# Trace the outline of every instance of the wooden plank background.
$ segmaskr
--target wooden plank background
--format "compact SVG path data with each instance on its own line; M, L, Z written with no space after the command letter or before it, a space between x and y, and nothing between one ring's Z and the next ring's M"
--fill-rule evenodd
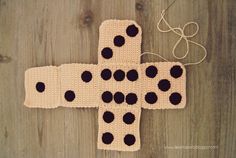
M0 158L7 158L119 158L131 157L150 158L233 158L236 154L236 130L235 77L236 57L235 53L236 47L236 0L178 0L168 11L167 18L171 25L176 26L184 24L189 21L197 21L200 26L200 33L193 39L205 45L209 53L206 60L200 65L187 67L187 107L182 110L143 110L141 118L141 150L136 152L123 152L98 150L96 146L98 125L97 120L97 109L82 109L60 108L49 110L27 108L23 106L24 96L24 71L28 68L37 66L56 65L75 62L90 63L97 63L98 29L101 22L107 19L132 19L137 21L143 29L143 39L142 50L159 53L170 60L174 60L170 52L173 45L178 38L172 33L164 34L157 31L156 24L160 12L170 4L172 0L45 0L0 0L0 138ZM191 47L190 55L183 62L198 60L201 56L201 50L195 47ZM166 147L183 146L192 148L196 146L213 146L213 149L171 149ZM141 61L161 61L157 57L147 56ZM178 49L180 54L185 49L181 45ZM191 27L187 30L191 32L195 28Z

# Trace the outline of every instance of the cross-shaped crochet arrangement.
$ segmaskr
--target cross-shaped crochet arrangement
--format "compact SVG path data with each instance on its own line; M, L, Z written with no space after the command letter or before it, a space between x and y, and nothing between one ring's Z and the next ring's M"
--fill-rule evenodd
M141 27L135 21L127 20L107 20L102 23L99 30L98 64L65 64L58 67L54 66L37 67L28 69L25 73L25 85L26 95L24 104L28 107L33 108L55 108L60 106L65 107L90 108L98 108L98 125L99 123L97 145L99 149L125 151L135 151L140 149L140 135L139 128L141 112L141 108L148 109L180 109L185 107L186 101L186 71L184 65L178 62L164 62L140 63L141 45Z

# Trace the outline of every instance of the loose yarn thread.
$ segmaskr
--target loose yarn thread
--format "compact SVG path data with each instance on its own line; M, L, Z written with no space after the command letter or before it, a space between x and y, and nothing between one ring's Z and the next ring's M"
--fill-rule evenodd
M186 66L189 65L197 65L204 61L207 56L207 52L206 48L202 45L198 43L188 39L193 37L196 36L199 30L199 26L198 23L192 21L187 23L182 27L184 28L177 27L173 27L166 21L165 17L165 13L167 9L166 9L161 12L161 17L157 24L157 28L159 32L165 33L172 32L179 36L179 38L175 44L172 50L172 54L174 58L179 60L182 59L186 58L186 57L189 53L189 43L191 43L202 48L204 52L204 55L202 59L196 62L191 62L183 64ZM176 49L182 40L184 40L186 44L186 50L184 55L182 56L177 56L176 53ZM187 35L185 34L185 30L188 25L194 25L196 26L196 30L193 34ZM144 55L148 55L148 54L157 56L166 61L168 61L168 60L159 54L154 53L150 52L145 52L140 55L141 58ZM164 30L160 28L160 25L162 21L165 23L168 28L167 30Z

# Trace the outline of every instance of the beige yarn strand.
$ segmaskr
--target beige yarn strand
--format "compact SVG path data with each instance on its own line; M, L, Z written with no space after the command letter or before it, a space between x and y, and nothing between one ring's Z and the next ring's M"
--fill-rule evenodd
M182 59L186 58L186 57L189 53L189 43L191 43L202 48L204 52L204 55L201 60L200 60L196 62L191 62L183 64L186 66L189 65L197 65L204 61L207 56L207 52L206 48L202 45L198 43L188 39L188 38L192 38L192 37L196 36L199 30L199 26L198 23L194 22L189 22L184 25L183 28L177 27L173 27L167 22L165 18L165 14L166 10L163 10L161 13L161 17L157 24L157 29L161 32L165 33L172 32L179 36L179 38L175 44L172 50L172 54L174 58L179 60ZM177 56L176 53L176 49L178 45L179 45L182 40L184 40L186 45L186 50L183 56ZM194 25L196 26L196 30L193 34L187 35L185 33L185 28L190 25ZM140 57L148 54L157 56L166 61L169 61L160 55L155 53L147 52L145 52L141 54ZM167 30L164 30L160 28L160 23L163 21L165 23L168 28Z

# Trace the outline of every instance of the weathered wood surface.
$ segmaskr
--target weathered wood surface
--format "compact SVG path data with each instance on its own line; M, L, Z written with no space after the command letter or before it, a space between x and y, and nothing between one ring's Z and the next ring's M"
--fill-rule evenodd
M168 11L167 18L171 25L175 26L182 25L189 21L197 21L201 28L199 34L194 40L198 41L206 47L209 53L206 60L200 65L187 67L187 107L182 110L143 110L141 120L141 137L142 149L137 152L98 151L96 146L97 138L97 109L81 109L61 108L49 110L39 109L30 109L23 106L24 94L24 71L30 67L50 65L59 65L65 63L79 62L88 63L97 63L98 29L102 21L113 18L120 19L134 19L143 27L143 40L142 51L158 52L170 60L174 60L170 52L177 38L173 33L164 34L157 31L156 23L162 9L166 8L172 1L160 0L143 1L137 0L36 0L0 0L0 56L6 56L11 59L5 62L1 57L0 70L0 158L7 158L91 158L95 157L102 158L130 157L175 158L200 158L204 157L211 158L233 158L236 154L236 130L235 77L236 57L235 53L236 47L236 2L232 0L178 0ZM166 146L216 146L215 149L167 149ZM196 60L201 57L200 49L191 46L190 56L184 62ZM143 62L150 61L161 61L156 57L148 56L143 58ZM184 51L184 47L179 47L179 52Z

